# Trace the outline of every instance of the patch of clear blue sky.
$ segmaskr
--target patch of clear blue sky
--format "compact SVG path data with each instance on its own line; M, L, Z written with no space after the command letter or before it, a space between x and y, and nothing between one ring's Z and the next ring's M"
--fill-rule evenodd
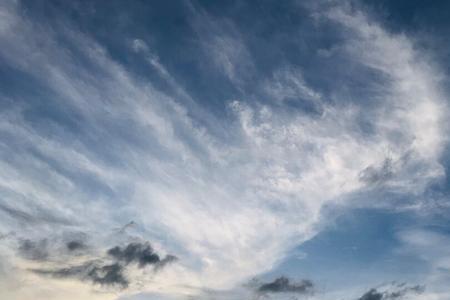
M320 284L322 288L331 290L336 289L348 288L373 282L405 281L413 282L423 278L429 268L428 264L419 257L401 251L402 244L398 237L399 232L403 230L422 227L425 220L418 220L418 216L407 213L396 213L383 209L354 209L346 212L335 220L332 225L321 232L314 238L293 250L289 257L274 270L264 276L270 278L284 274L297 278L311 278Z

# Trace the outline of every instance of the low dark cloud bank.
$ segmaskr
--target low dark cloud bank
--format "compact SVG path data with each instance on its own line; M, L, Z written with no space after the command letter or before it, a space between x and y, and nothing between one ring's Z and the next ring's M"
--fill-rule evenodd
M155 264L160 261L160 257L155 253L153 249L149 244L132 243L122 248L117 246L108 250L108 254L116 259L116 260L121 261L127 264L134 262L138 263L140 267L144 267L148 264Z
M156 253L148 242L145 243L131 243L125 246L116 246L108 250L105 256L97 259L92 259L80 265L74 265L62 268L52 269L31 269L34 273L62 279L67 278L72 278L104 286L113 286L123 288L127 288L130 282L124 274L129 264L135 263L139 268L143 268L147 266L153 266L155 272L178 259L172 255L167 255L163 259ZM47 260L50 254L47 250L47 241L33 242L28 240L24 240L19 248L23 257L32 260ZM66 243L65 246L69 252L86 249L86 245L81 241L77 240L73 240Z
M137 263L140 268L142 268L148 265L153 265L158 268L160 268L167 264L176 260L177 258L172 255L168 255L163 259L155 252L149 243L130 243L125 247L121 247L117 246L108 250L108 254L115 259L120 262L127 264L133 263Z
M411 286L407 286L403 283L394 286L394 289L389 291L379 291L378 289L372 288L357 300L390 300L401 299L405 296L411 294L421 294L424 290L424 286L419 285Z
M297 293L302 294L311 293L314 287L313 283L309 280L302 280L298 282L293 282L287 277L282 276L277 278L272 282L266 283L259 286L257 291L260 293Z

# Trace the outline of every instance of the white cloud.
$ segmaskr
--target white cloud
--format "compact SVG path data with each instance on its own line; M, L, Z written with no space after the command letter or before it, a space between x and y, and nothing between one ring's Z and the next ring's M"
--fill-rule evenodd
M252 74L255 70L253 59L239 32L231 21L225 18L214 18L201 8L190 5L190 9L192 14L192 18L191 25L197 34L207 59L204 61L210 61L218 69L239 89L244 84L246 80L250 79Z
M275 72L274 76L265 82L263 87L267 92L271 98L276 101L283 101L289 99L297 99L297 101L308 101L314 104L318 105L321 101L322 96L307 85L300 70L297 70L288 68L284 68Z

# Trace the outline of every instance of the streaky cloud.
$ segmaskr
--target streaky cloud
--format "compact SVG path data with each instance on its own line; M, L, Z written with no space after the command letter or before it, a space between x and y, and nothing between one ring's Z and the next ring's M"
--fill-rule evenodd
M127 289L129 282L125 277L123 273L124 271L124 267L118 263L108 264L99 264L98 262L92 261L80 265L50 270L46 269L32 269L31 271L40 275L48 275L58 279L74 278L85 281L106 286L116 286Z

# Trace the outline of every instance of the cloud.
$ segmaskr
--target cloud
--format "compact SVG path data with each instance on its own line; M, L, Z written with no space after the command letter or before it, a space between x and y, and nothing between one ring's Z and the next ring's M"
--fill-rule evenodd
M28 222L32 220L33 218L32 216L22 211L17 209L11 208L5 205L0 205L0 210L5 213L14 218L19 220Z
M26 239L21 241L20 240L20 245L18 249L20 254L25 258L30 260L43 261L47 260L49 256L48 249L48 241L45 239L36 242Z
M91 278L93 282L105 285L115 284L119 284L123 287L128 287L128 281L124 277L122 273L123 272L123 268L119 263L115 263L111 265L105 265L101 267L96 267L90 270L88 274L89 278Z
M79 250L87 248L86 247L86 246L82 241L74 240L66 243L66 246L69 251L75 251Z
M299 282L293 282L288 278L283 276L275 279L273 282L265 283L258 287L258 292L263 293L295 293L302 294L311 293L314 287L313 283L309 280L303 280Z
M48 263L53 259L61 257L62 254L54 250L59 248L49 249L47 240L42 240L38 242L33 242L29 240L23 240L19 248L19 251L25 259L44 263L39 267L34 267L29 270L38 275L50 276L57 279L75 279L103 286L119 287L123 289L128 288L130 284L135 284L140 281L140 275L133 274L133 267L128 265L135 262L140 270L148 265L154 266L155 273L162 270L169 264L178 260L174 255L166 255L162 260L157 253L155 253L149 242L140 243L136 242L131 243L124 247L117 246L109 249L104 255L92 256L95 252L90 254L86 253L86 257L68 256L62 261L60 260L56 262L57 267L47 267ZM81 241L73 240L63 244L72 256L76 251L85 249L87 246ZM64 267L58 267L61 265L68 265ZM78 262L80 259L85 262Z
M364 182L371 184L381 183L386 181L393 177L394 173L392 160L391 160L387 158L382 164L382 165L378 167L374 166L370 166L361 171L360 175L360 179Z
M148 46L147 45L143 40L139 39L134 39L131 44L132 49L137 53L142 52L148 52L149 50Z
M359 298L357 300L387 300L402 299L407 296L411 294L420 294L424 292L424 286L417 285L415 286L407 286L403 283L399 284L394 284L386 290L380 290L376 288L372 288Z
M172 263L178 261L178 257L177 257L173 255L167 255L155 265L155 271L158 271L162 269L167 265Z
M122 273L124 268L118 263L113 263L115 264L100 266L102 267L95 267L89 271L88 275L91 280L95 283L97 283L105 285L118 284L124 287L128 287L128 281L124 277Z
M303 109L305 113L322 114L323 112L323 96L317 91L316 91L307 84L301 71L290 67L286 67L275 71L272 77L265 81L262 88L266 93L269 99L280 105L291 105L287 107L294 107Z
M70 225L71 222L62 217L53 214L45 209L40 208L33 205L28 208L32 210L32 213L16 208L7 205L0 202L0 211L10 217L15 221L19 222L22 224L29 225L41 223L42 224L48 224L50 223L64 225Z
M34 273L42 275L49 275L55 278L63 279L66 278L76 278L84 281L88 281L94 284L98 284L106 286L118 286L122 288L127 288L129 283L123 274L124 270L124 267L118 263L100 265L95 262L88 262L81 265L51 270L37 269L32 270Z
M255 71L255 66L251 55L247 47L243 38L231 20L224 18L214 18L208 14L205 10L198 6L189 3L189 7L192 15L191 24L197 34L204 53L218 70L220 74L225 76L229 80L239 89L243 85L251 78Z
M161 260L158 254L156 254L150 244L148 243L143 244L139 243L130 243L125 247L121 247L117 246L108 250L108 254L118 261L128 264L133 262L138 264L141 269L147 265L153 265L157 266L162 267L167 264L176 260L177 258L172 255L167 256Z

